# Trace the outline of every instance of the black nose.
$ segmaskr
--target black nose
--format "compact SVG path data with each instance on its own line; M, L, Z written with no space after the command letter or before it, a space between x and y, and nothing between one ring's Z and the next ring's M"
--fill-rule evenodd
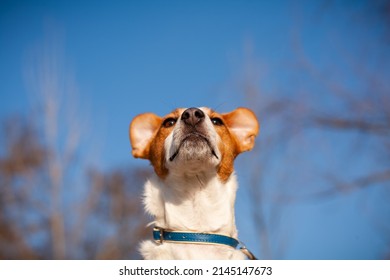
M205 119L205 115L202 110L201 110L197 108L188 108L183 112L181 116L181 120L184 121L185 124L189 125L194 126L201 122Z

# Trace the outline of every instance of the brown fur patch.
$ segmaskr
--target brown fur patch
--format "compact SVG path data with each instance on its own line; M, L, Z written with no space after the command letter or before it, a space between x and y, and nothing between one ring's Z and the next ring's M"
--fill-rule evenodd
M221 154L221 161L219 166L217 170L217 174L222 182L226 182L234 170L234 160L238 154L238 150L236 141L234 137L229 130L229 129L225 124L220 126L214 126L215 129L219 136L221 140L218 144L218 148ZM217 117L221 119L225 122L224 116L212 111L209 115L210 118L214 118Z
M150 143L154 137L157 130L161 124L161 118L156 115L152 113L146 113L138 115L134 118L129 127L129 136L132 147L132 153L134 157L138 158L149 159L149 153Z
M169 114L162 118L161 121L160 126L153 140L151 141L150 146L149 159L154 168L157 175L161 178L165 178L168 174L168 170L165 164L165 153L164 144L165 140L172 131L175 126L169 127L165 127L161 125L166 119L170 118L179 119L180 116L184 109L176 109Z

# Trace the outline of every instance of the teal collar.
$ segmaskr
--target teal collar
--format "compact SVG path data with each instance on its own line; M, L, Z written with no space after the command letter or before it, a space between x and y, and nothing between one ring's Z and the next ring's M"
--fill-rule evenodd
M210 244L226 245L236 249L238 245L241 245L240 250L251 259L256 259L254 255L247 249L243 243L236 239L225 235L205 233L190 232L174 231L167 230L156 226L153 230L153 238L157 243L162 244L165 242L182 243Z

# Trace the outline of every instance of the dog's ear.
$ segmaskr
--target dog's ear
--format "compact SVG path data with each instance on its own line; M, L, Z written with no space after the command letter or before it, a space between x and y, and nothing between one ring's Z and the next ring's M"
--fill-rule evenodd
M222 115L223 119L225 123L228 127L231 133L235 136L238 148L238 153L239 153L251 150L254 146L255 142L255 138L259 131L259 124L257 119L254 113L249 109L240 107L233 111Z
M149 159L149 151L151 142L153 138L157 132L161 124L162 119L156 115L152 113L146 113L138 115L134 118L129 127L129 136L132 148L132 155L137 158Z

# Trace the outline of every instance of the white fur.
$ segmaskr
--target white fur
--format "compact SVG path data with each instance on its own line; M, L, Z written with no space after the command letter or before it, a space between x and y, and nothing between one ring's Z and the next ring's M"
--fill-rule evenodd
M166 229L213 233L227 235L237 239L237 230L235 224L234 205L237 187L235 175L232 175L227 183L223 184L215 177L206 182L202 182L202 178L185 181L178 180L169 176L165 183L156 176L155 176L148 181L145 186L144 201L146 211L150 214L155 217L154 224ZM141 248L141 253L145 259L245 259L245 255L239 251L227 246L219 245L181 244L164 242L161 246L152 241L147 241L142 243Z

